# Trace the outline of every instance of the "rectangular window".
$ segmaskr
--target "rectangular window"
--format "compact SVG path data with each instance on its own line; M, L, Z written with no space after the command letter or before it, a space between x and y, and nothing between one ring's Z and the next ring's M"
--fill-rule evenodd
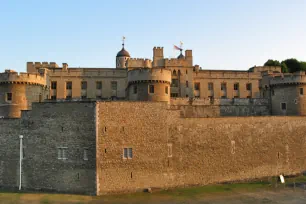
M222 91L226 91L226 83L221 83L221 89Z
M300 88L300 95L303 95L303 88Z
M66 100L71 100L72 98L72 96L66 96Z
M6 101L12 101L12 93L6 93Z
M166 86L165 89L165 94L168 94L168 86Z
M133 93L136 94L137 94L137 85L134 85L133 88Z
M246 90L251 91L252 87L252 84L251 83L247 83L246 86Z
M81 97L82 99L86 99L88 97L86 95L82 95Z
M208 83L208 90L213 90L213 83L209 82L211 83Z
M149 85L149 93L154 93L154 85Z
M274 89L271 89L271 93L273 97L275 94L275 93Z
M56 95L52 95L51 98L51 100L56 100Z
M171 87L178 87L178 79L172 79Z
M168 145L167 143L168 151L168 157L172 157L172 145L170 142Z
M111 85L112 90L117 90L117 81L113 81L112 80Z
M281 110L284 110L282 111L286 110L286 103L281 103Z
M66 88L67 90L71 90L72 88L72 82L71 81L67 81L66 84Z
M189 86L188 81L186 81L186 86L188 89Z
M51 84L51 89L57 89L57 82L56 81L52 81Z
M102 82L101 81L97 81L96 84L96 88L97 90L101 90L102 88Z
M170 97L178 97L178 93L172 93L171 92Z
M86 81L82 81L81 84L81 88L82 90L86 90L87 88L87 82Z
M234 96L234 98L240 98L238 96Z
M132 159L133 155L132 148L124 148L123 157L125 159Z
M194 86L195 91L196 90L200 90L200 83L195 83Z
M88 148L84 148L83 159L84 160L88 160Z
M61 160L66 160L67 159L66 150L67 152L67 147L59 147L58 149L57 147L58 153L58 159Z
M221 96L221 99L226 99L228 97L225 96Z
M234 86L234 90L239 90L239 83L235 83Z
M252 96L248 96L246 97L250 99L251 97Z

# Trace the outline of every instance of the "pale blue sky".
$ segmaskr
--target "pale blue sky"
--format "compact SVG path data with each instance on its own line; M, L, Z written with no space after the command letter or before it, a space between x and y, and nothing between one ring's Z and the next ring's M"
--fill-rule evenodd
M10 68L19 71L26 71L26 61L53 61L59 64L66 62L72 67L115 67L115 55L121 48L121 36L126 36L126 47L132 57L143 58L152 58L152 50L154 46L163 46L165 57L174 57L173 44L179 45L180 40L184 42L184 48L193 50L194 64L198 64L204 69L246 69L254 65L261 65L269 58L281 60L291 57L306 61L306 0L154 0L146 1L134 0L84 1L70 0L34 1L0 0L0 71Z

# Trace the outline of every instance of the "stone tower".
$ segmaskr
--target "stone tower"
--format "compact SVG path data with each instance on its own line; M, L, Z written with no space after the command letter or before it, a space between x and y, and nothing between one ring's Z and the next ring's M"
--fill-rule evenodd
M122 49L117 53L116 60L116 68L127 68L127 61L130 57L130 55L128 51L126 49L125 51L124 44L125 46L124 41L125 38L123 38Z
M127 95L129 100L134 101L152 101L165 102L170 103L170 94L171 74L171 70L163 68L137 68L139 69L128 70L128 78Z
M5 70L5 72L0 74L0 118L21 118L21 110L30 110L33 102L38 102L42 101L47 98L48 90L47 78L45 70L40 70L40 73L32 74L26 73L22 73L18 74L18 73L12 70Z

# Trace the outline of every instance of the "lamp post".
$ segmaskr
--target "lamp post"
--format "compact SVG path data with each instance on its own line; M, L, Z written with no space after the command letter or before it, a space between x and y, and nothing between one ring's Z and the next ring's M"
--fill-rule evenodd
M22 144L23 135L21 135L19 136L20 142L20 157L19 166L20 164L19 169L19 190L21 190L21 186L22 182L21 179L22 181L22 165L23 151L22 152L23 148L23 142Z

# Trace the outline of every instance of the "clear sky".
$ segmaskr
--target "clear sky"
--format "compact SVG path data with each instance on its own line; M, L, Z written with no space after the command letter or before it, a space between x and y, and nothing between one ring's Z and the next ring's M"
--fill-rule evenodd
M101 0L97 1L85 0L44 0L35 1L0 0L0 72L9 69L24 72L26 68L26 61L49 61L56 62L60 65L64 62L68 63L70 67L115 67L115 55L121 48L121 37L126 35L126 47L132 57L143 58L152 58L152 50L155 45L164 47L164 57L174 57L180 53L173 51L173 44L179 45L180 40L184 42L184 48L193 50L194 64L198 64L204 69L239 69L244 70L255 65L262 65L269 58L281 60L292 57L306 62L306 0L149 0Z

